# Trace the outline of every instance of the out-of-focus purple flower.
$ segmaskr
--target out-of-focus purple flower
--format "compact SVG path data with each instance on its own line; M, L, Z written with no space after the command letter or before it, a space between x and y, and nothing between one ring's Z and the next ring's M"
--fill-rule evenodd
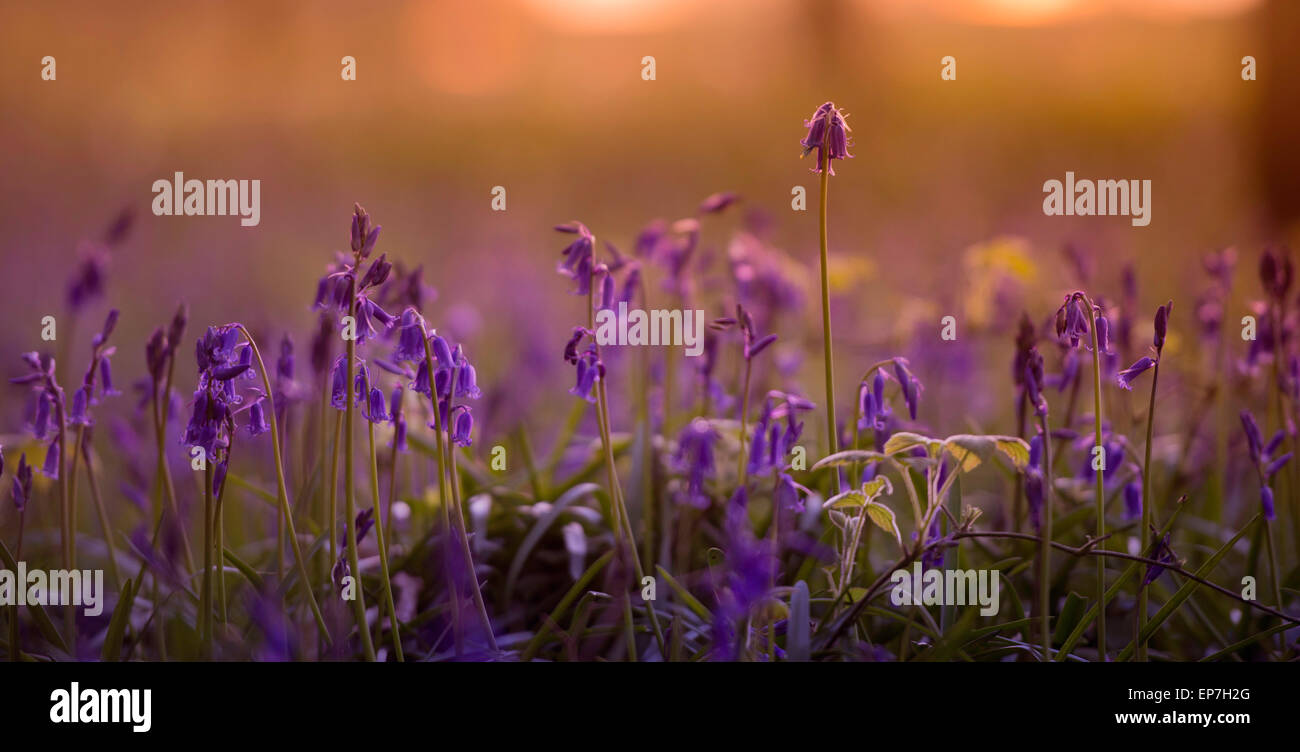
M1129 391L1133 390L1131 384L1134 379L1154 366L1157 362L1152 358L1144 355L1127 368L1118 372L1116 381L1119 386L1124 389Z
M688 481L685 499L691 505L701 509L709 507L709 498L704 492L704 481L714 475L714 447L720 436L709 421L702 418L695 418L684 428L679 436L677 452L674 459L678 470L686 473Z
M1265 446L1259 427L1252 414L1244 409L1240 415L1249 446L1250 457L1255 467L1260 486L1261 503L1266 519L1271 520L1275 519L1274 495L1270 485L1272 476L1290 461L1292 457L1291 453L1275 456L1285 437L1285 430L1279 429Z
M776 487L774 493L775 501L780 509L790 512L803 512L804 504L800 488L789 474L782 472L777 474Z
M403 403L404 389L400 382L392 389L390 400L390 417L394 425L394 448L400 452L405 452L407 448L407 424L404 416Z
M22 512L31 498L31 491L33 479L32 469L26 460L26 454L22 453L20 457L19 464L12 479L12 498L17 511Z
M70 309L76 312L103 294L105 275L109 260L108 248L98 245L91 245L83 248L81 260L69 282L66 299Z
M738 200L738 195L732 192L721 192L710 195L702 201L699 207L700 213L719 213Z
M1268 248L1261 258L1259 272L1261 283L1265 292L1270 299L1275 302L1285 300L1294 276L1293 266L1288 249L1278 249Z
M263 400L259 398L249 407L249 419L248 428L250 436L257 436L270 430L262 405Z
M1127 484L1124 489L1124 503L1125 507L1124 518L1127 520L1139 519L1142 515L1142 484L1138 481L1134 481Z
M853 157L847 151L852 142L848 134L852 131L846 123L846 115L829 100L819 107L811 118L803 122L808 132L801 141L804 156L815 150L817 154L817 165L813 168L813 172L821 172L824 159L831 175L835 174L831 161Z

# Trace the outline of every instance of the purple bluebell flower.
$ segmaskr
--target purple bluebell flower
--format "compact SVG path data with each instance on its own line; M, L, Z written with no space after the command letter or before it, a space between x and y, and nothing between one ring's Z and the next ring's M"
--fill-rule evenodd
M1135 378L1153 367L1156 363L1155 359L1144 355L1127 368L1118 372L1116 381L1119 386L1124 389L1130 391L1132 390L1132 382Z
M808 130L801 142L804 157L815 149L817 153L817 166L813 167L813 172L821 172L824 159L831 175L835 174L831 161L840 159L853 158L847 151L852 142L848 134L852 131L846 123L846 115L829 100L819 107L811 118L803 123Z
M595 402L595 390L597 382L602 378L604 369L593 344L579 356L576 362L576 383L568 392L591 403Z
M893 359L895 375L902 389L902 393L912 420L916 420L920 393L924 388L911 372L908 367L908 362L905 358L897 357Z
M1091 317L1084 314L1081 293L1076 292L1067 295L1063 304L1058 310L1056 317L1056 336L1063 341L1068 341L1070 347L1077 348L1081 340L1089 334L1088 322Z
M386 401L382 391L376 387L370 388L365 410L363 412L364 417L371 423L382 423L389 422L390 418L387 412Z
M91 420L88 414L89 393L89 388L84 386L76 391L73 396L72 405L68 417L69 424L85 426L91 425Z
M248 428L250 436L256 436L271 430L266 420L262 404L263 400L259 397L249 408L249 419Z
M372 225L370 215L358 204L354 204L354 213L352 217L351 232L351 250L362 260L369 256L375 245L382 226L378 225Z
M1036 346L1030 348L1026 359L1024 369L1024 380L1027 398L1038 416L1046 416L1048 411L1048 404L1042 392L1042 386L1044 374L1043 359Z
M1272 476L1291 460L1293 454L1289 453L1276 456L1277 451L1281 448L1286 432L1280 428L1265 446L1258 424L1249 411L1243 410L1240 415L1248 443L1251 460L1255 467L1260 486L1261 503L1266 519L1271 520L1275 519L1274 494L1270 486Z
M470 408L465 405L456 405L452 412L452 440L458 446L467 447L472 444L473 417Z
M1042 461L1042 448L1043 436L1041 432L1033 436L1029 443L1029 458L1025 473L1025 493L1028 504L1028 511L1031 522L1035 528L1041 530L1041 516L1045 495L1045 480L1041 465Z
M57 436L48 443L44 464L40 473L51 479L59 479L59 465L61 454L58 438Z
M423 321L417 311L411 307L407 307L402 313L398 330L398 346L393 355L394 360L400 362L422 362L425 357L424 341L426 336Z
M562 251L563 259L557 266L557 272L573 280L578 284L574 294L583 295L588 294L594 263L594 237L584 224L575 221L568 224L558 225L554 228L561 232L576 234L577 238Z

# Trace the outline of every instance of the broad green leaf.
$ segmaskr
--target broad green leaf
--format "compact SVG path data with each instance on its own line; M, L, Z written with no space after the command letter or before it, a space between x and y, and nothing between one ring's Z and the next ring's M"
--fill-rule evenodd
M886 454L893 455L920 446L926 448L927 452L933 454L942 442L920 434L908 432L900 432L892 435L886 442L884 449Z
M1023 470L1029 463L1029 445L1024 440L1017 437L1003 436L993 436L997 444L997 449L1009 458L1017 469Z
M960 464L960 471L965 472L972 470L983 462L991 459L995 452L1002 452L1018 469L1022 469L1028 464L1029 450L1027 443L1016 437L996 435L983 435L959 434L951 436L944 440L944 447Z
M891 534L899 545L902 546L901 536L893 511L883 504L869 500L866 504L866 512L872 522L886 532Z
M817 470L828 467L845 466L887 460L890 455L868 450L846 450L824 457L810 469Z
M860 491L852 490L837 495L826 501L823 506L827 509L838 510L855 509L861 507L867 502L867 497Z
M864 482L860 490L852 490L836 495L824 503L824 508L836 510L855 509L871 503L879 496L892 493L892 485L886 476L881 475Z

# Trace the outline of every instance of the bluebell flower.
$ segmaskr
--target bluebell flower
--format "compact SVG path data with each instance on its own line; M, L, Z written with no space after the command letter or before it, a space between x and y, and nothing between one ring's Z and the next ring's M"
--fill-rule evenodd
M263 400L259 397L249 408L249 419L248 428L250 436L256 436L271 430L266 420L262 404Z
M472 436L473 420L470 408L465 405L457 405L452 412L453 426L452 439L457 446L466 447L472 445Z
M800 143L803 148L803 157L815 150L817 154L817 164L812 171L821 173L823 158L831 175L835 174L831 161L853 157L847 151L852 142L848 134L852 131L846 123L846 115L829 100L819 107L811 118L803 122L808 131Z
M1133 363L1132 365L1118 373L1116 381L1121 388L1131 391L1132 387L1131 384L1134 379L1154 366L1157 362L1152 358L1147 356L1143 356Z

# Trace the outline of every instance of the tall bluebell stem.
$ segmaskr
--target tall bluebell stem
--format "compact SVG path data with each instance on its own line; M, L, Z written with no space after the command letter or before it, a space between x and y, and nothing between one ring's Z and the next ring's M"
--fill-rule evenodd
M852 158L847 149L850 144L848 134L850 130L845 120L845 115L830 102L825 102L805 124L809 131L801 142L805 155L815 150L817 154L817 165L813 171L820 173L820 212L819 216L820 268L825 386L827 419L828 453L834 454L838 448L834 393L832 338L828 265L828 234L827 211L829 177L834 173L830 160Z

